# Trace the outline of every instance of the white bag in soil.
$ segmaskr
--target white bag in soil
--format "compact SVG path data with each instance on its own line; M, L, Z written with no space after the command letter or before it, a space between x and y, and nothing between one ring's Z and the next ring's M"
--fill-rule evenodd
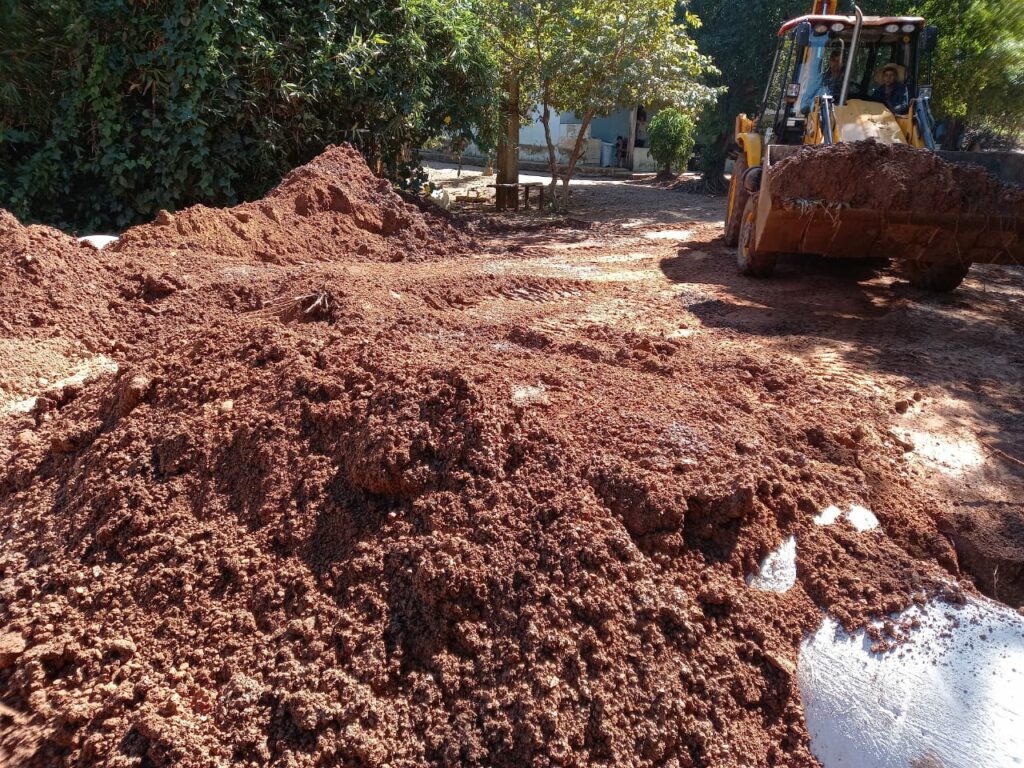
M917 618L921 626L910 630L910 640L885 654L871 653L872 642L862 630L850 636L828 617L817 632L804 641L799 658L798 677L813 752L825 768L935 768L1008 768L1024 765L1024 615L990 600L970 599L963 606L937 601L901 614L895 621Z

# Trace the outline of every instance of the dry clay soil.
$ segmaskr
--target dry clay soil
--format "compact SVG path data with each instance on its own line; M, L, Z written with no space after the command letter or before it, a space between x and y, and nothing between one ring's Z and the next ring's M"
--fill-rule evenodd
M0 216L0 762L14 766L813 766L794 670L801 640L829 612L850 629L914 603L980 591L1018 608L1024 600L1024 388L1024 276L1010 268L976 268L960 290L944 297L917 292L891 274L811 259L787 260L769 282L740 278L721 239L724 201L633 182L581 182L573 187L573 219L483 213L438 218L401 201L344 146L295 171L263 200L222 211L195 207L131 230L114 247L96 252L57 232ZM797 541L797 581L782 594L750 588L745 578L791 534ZM870 507L881 527L860 533L844 520L823 528L812 521L828 505ZM880 653L914 638L892 624L871 633ZM468 172L459 185L481 187L478 173Z

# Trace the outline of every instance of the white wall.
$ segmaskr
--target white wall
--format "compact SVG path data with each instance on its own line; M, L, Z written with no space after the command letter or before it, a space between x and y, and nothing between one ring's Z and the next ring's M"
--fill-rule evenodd
M540 119L540 109L535 109L531 114L532 122L521 128L519 134L520 156L525 158L524 149L531 153L536 152L539 147L544 156L540 160L546 158L546 143L544 127ZM558 112L552 110L549 122L553 137L559 137L561 126L560 116Z
M548 153L544 127L540 119L541 113L539 108L535 108L530 115L532 122L520 128L519 137L519 157L524 160L548 163ZM562 123L560 113L552 110L549 120L550 129L556 144L559 164L567 164L580 128L579 123ZM595 165L600 162L600 142L590 139L591 131L588 125L586 153L579 163ZM466 149L466 154L483 154L475 144L470 144Z
M657 162L651 157L649 148L645 147L635 147L633 155L633 170L636 172L654 172L658 170Z
M548 154L544 128L539 107L530 114L534 121L520 129L519 138L520 149L519 154L521 159L542 162L548 162ZM572 123L562 124L560 114L552 110L549 121L552 137L555 141L559 155L558 159L560 163L567 163L580 126Z

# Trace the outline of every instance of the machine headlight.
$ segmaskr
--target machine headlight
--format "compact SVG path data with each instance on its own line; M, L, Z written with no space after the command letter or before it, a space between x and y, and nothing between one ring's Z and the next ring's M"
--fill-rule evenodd
M918 99L930 99L932 92L932 86L921 86L918 88L917 95Z
M911 23L906 23L902 25L901 30L905 33L912 33L915 29L915 25Z
M819 24L814 27L815 33L819 35L823 34L827 32L829 28L827 24Z
M845 28L845 24L841 22L836 22L831 25L831 30L834 32L842 32Z
M884 28L885 32L890 33L894 33L899 31L901 25L894 23L889 23Z

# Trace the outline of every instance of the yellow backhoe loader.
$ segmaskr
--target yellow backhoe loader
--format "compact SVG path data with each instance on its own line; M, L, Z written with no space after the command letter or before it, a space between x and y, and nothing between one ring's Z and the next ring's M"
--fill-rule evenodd
M890 259L898 262L913 286L946 292L960 285L972 263L1024 263L1024 209L1012 189L1005 197L1013 202L983 210L971 205L972 189L962 190L967 205L938 210L924 199L880 194L876 202L863 189L855 199L831 194L830 183L847 190L860 179L870 188L876 169L865 167L878 152L865 151L866 162L835 169L836 178L821 180L821 174L846 143L874 142L887 152L884 172L905 192L932 180L930 176L951 171L942 161L980 166L1003 182L1024 183L1024 153L937 152L930 101L931 62L939 31L919 17L864 16L858 7L853 16L836 15L837 0L815 0L813 13L783 23L760 113L751 119L745 113L736 117L735 139L740 149L729 190L725 242L737 248L737 263L743 275L769 276L782 253L812 253L829 257ZM816 162L815 173L797 174L799 163L807 170ZM978 169L952 168L956 171L977 177Z

